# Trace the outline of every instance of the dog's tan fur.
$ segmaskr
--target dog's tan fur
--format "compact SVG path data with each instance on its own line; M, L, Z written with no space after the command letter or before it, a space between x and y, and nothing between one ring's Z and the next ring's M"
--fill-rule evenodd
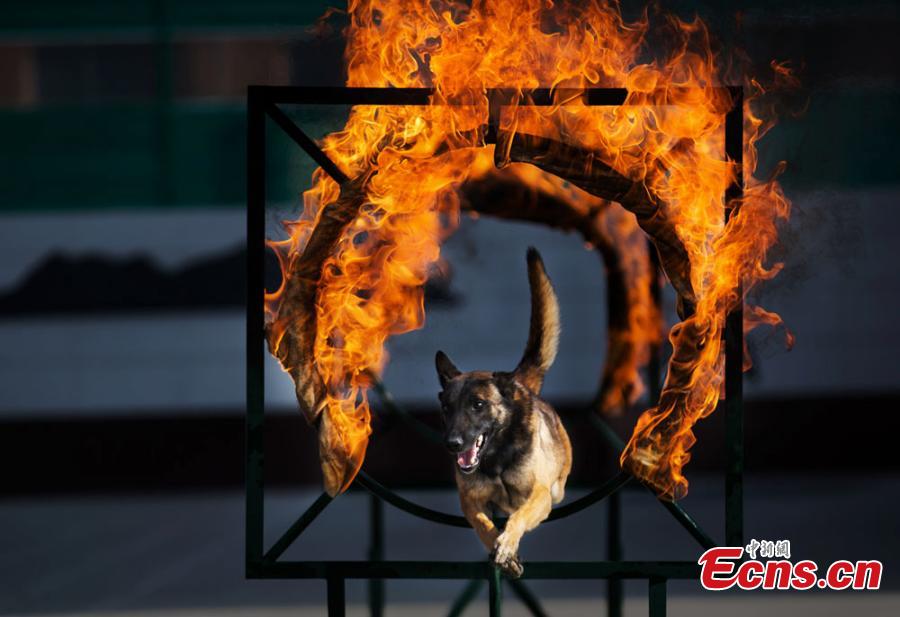
M490 435L484 445L483 459L474 471L464 472L457 465L456 476L463 513L498 566L511 576L521 576L523 569L518 557L518 549L522 536L547 518L553 505L563 499L566 481L571 468L571 446L564 427L554 409L539 397L544 375L554 360L558 346L559 314L556 297L537 250L530 249L528 255L529 279L532 297L532 309L529 339L521 361L513 373L494 373L483 371L461 373L442 352L438 352L436 362L443 389L441 394L442 412L448 425L448 442L455 435ZM491 506L510 515L502 533L491 520ZM477 403L479 411L472 409Z

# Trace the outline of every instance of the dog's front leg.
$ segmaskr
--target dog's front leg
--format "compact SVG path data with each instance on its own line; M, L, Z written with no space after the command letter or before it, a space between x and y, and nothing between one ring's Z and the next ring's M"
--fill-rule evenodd
M495 563L512 575L521 576L522 569L517 556L519 544L524 533L530 531L547 518L551 510L552 504L551 490L542 485L535 485L527 501L511 515L503 532L498 536L494 546L493 558Z
M494 546L499 534L488 513L487 502L468 495L462 491L460 495L461 504L461 508L465 517L489 552L493 550Z

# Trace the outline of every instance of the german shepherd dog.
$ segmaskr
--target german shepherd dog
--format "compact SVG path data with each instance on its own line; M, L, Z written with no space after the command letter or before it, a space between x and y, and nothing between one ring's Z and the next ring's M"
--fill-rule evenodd
M447 446L456 456L456 477L463 513L491 555L492 561L511 577L520 577L523 571L518 555L520 539L549 516L552 505L563 500L566 481L571 468L571 448L568 436L555 410L539 397L544 376L557 354L559 327L558 302L537 249L529 248L527 256L531 301L530 333L522 359L513 372L477 371L462 373L441 350L436 353L436 367L442 388L439 396ZM510 515L502 532L495 527L490 515L492 506Z

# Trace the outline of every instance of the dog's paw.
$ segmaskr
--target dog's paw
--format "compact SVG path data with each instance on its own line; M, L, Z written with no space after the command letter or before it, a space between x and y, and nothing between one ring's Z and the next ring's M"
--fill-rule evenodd
M495 565L511 578L517 578L521 576L524 570L517 556L518 541L504 533L499 536L496 541L494 546L494 550L491 555L491 559Z
M502 565L501 569L509 578L514 579L520 578L524 572L524 568L519 559L516 557Z
M497 567L508 577L514 579L521 577L524 571L524 568L517 556L501 560L496 553L492 553L490 557L493 564Z
M494 544L494 549L493 553L495 557L495 561L499 563L509 561L515 559L517 555L519 542L519 538L513 536L506 531L498 536Z

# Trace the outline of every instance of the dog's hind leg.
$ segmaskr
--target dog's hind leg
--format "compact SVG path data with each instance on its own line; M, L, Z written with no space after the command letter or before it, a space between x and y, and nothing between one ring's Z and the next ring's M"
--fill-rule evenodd
M551 493L552 503L556 504L562 501L565 495L565 478L555 481L551 488Z

